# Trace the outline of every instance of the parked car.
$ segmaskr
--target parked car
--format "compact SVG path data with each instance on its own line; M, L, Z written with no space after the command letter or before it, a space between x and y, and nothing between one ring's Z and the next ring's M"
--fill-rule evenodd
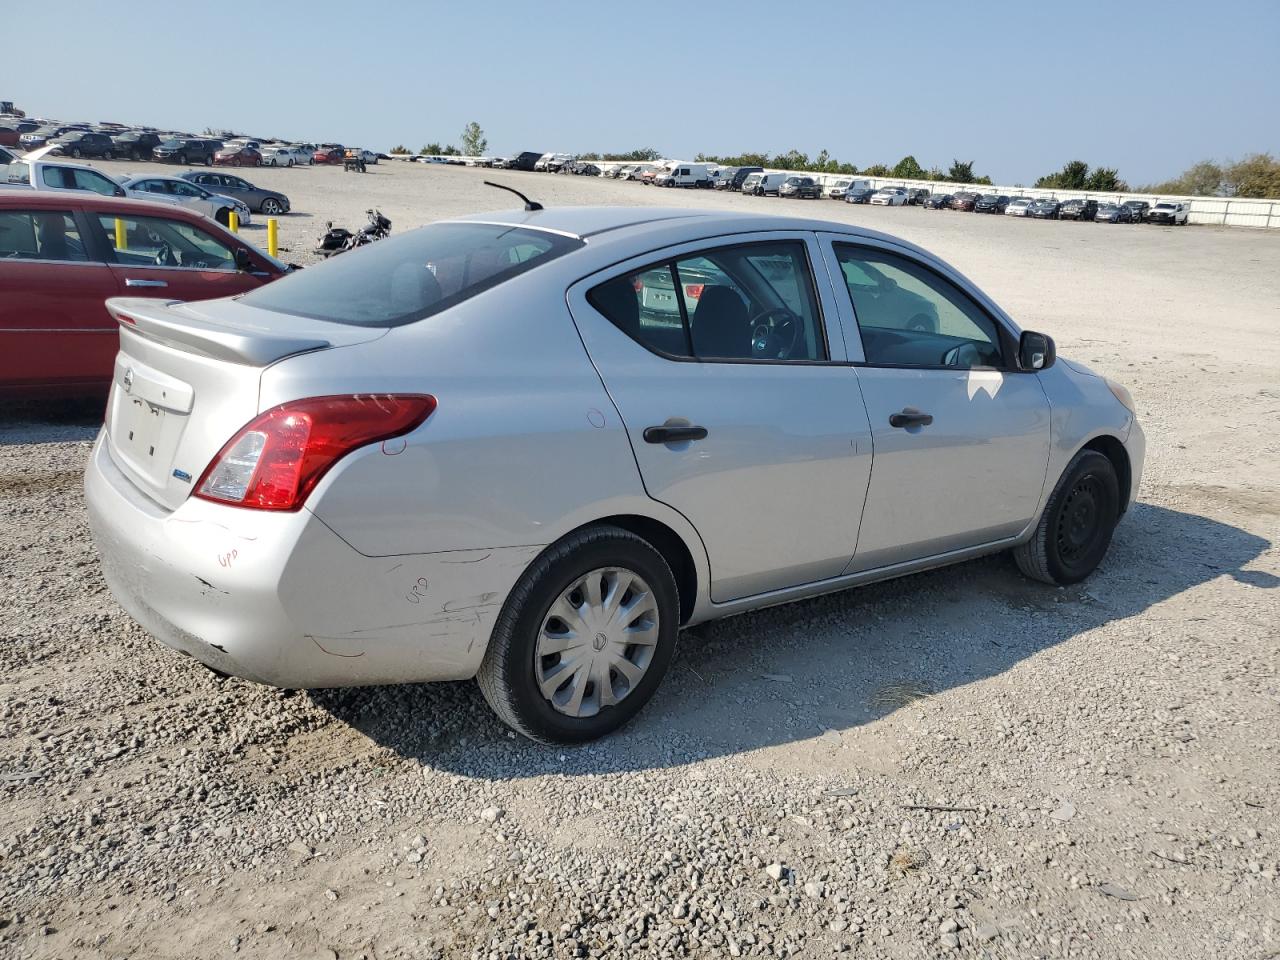
M307 151L300 147L292 145L275 145L266 147L261 151L263 165L274 166L292 167L298 165L309 165L314 162L313 157L314 151Z
M746 179L754 174L763 174L763 168L758 166L742 166L732 169L732 174L723 188L734 192L743 192L743 186Z
M229 223L229 213L234 210L240 223L247 226L251 221L250 209L242 200L217 194L201 186L178 177L158 176L139 176L121 178L127 195L135 198L187 207L225 226Z
M161 144L161 138L156 133L141 131L126 131L112 137L114 152L116 156L136 161L151 160L153 149Z
M5 124L0 124L0 146L11 147L17 147L20 139L21 133L16 127Z
M44 125L33 130L20 134L18 146L24 151L31 151L43 146L57 137L72 130L72 127L64 125Z
M658 174L653 181L655 185L666 187L707 188L711 187L711 174L705 164L688 163L678 164Z
M1118 204L1110 202L1105 202L1099 205L1094 218L1095 222L1120 223L1134 223L1134 210L1126 204Z
M1149 223L1169 225L1184 225L1188 222L1190 203L1179 201L1160 201L1150 208L1146 215L1145 221Z
M238 176L224 173L208 171L189 171L180 175L182 179L196 184L213 193L241 200L253 210L271 216L276 216L290 212L291 206L288 197L282 193L258 187Z
M907 190L908 197L907 200L908 205L918 205L923 206L931 194L929 190L924 188L911 188Z
M318 164L343 164L345 157L345 149L339 145L322 145L315 150L312 155L313 163Z
M661 223L662 210L566 208L460 218L394 236L237 297L194 304L111 298L107 309L122 322L115 382L84 478L88 518L106 584L121 606L161 642L221 672L293 689L476 678L487 701L510 727L540 741L581 742L615 731L644 708L670 665L681 626L1011 549L1025 575L1053 585L1081 582L1099 565L1143 474L1144 436L1125 388L1057 358L1051 337L1021 329L972 283L925 251L843 224L711 214ZM877 326L866 300L893 294L850 277L865 266L931 304L938 330ZM640 313L644 273L681 273L687 263L719 282L670 288L685 309L651 323Z
M792 176L786 178L780 186L778 192L778 197L820 199L823 188L811 177L803 176Z
M869 204L871 199L877 191L873 188L865 187L847 188L844 199L846 203L857 204Z
M766 196L770 195L779 196L781 188L788 176L783 173L762 173L750 192L757 196ZM743 192L747 193L746 184L752 179L748 177L744 182Z
M846 192L852 184L852 180L846 178L844 179L838 179L829 184L826 189L826 196L830 199L839 200L843 200Z
M525 151L520 153L508 163L507 168L509 169L529 171L533 170L535 164L541 155L535 152L529 151Z
M216 150L208 140L190 138L188 139L168 139L152 149L152 158L157 161L175 163L183 165L194 164L212 165Z
M282 275L288 268L198 214L178 208L81 192L0 191L0 309L0 396L61 397L105 394L111 382L118 347L118 323L103 306L107 298L126 295L192 301L240 294Z
M967 191L961 191L952 195L951 205L951 209L968 212L975 211L979 195L973 192Z
M1004 214L1011 199L1007 196L992 194L980 196L974 206L974 211L979 213L996 214Z
M378 164L379 156L376 152L360 147L346 147L343 154L349 156L353 154L367 164Z
M3 165L3 181L0 186L4 190L34 190L40 192L89 192L105 196L124 197L126 193L122 183L102 172L86 165L46 159L48 152L46 147L20 157L9 155L7 150L0 148L0 161Z
M1024 197L1012 197L1005 209L1005 215L1020 217L1024 217L1028 216L1030 207L1033 202L1032 198Z
M1129 209L1131 214L1131 222L1138 223L1145 221L1152 206L1148 201L1130 200L1122 204Z
M257 148L247 145L234 145L228 144L214 154L213 164L221 166L254 167L261 166L263 162L263 156Z
M1093 220L1097 214L1098 202L1092 199L1073 198L1063 202L1059 210L1059 219L1068 219L1082 221Z
M1038 219L1058 219L1061 204L1056 200L1045 198L1032 200L1026 211L1026 216Z
M951 194L941 193L943 194L932 194L923 204L924 209L934 210L941 209L949 209L953 198Z
M105 134L95 132L73 131L47 141L52 153L77 159L85 157L111 159L114 155L114 145L110 137Z
M873 205L906 206L908 197L906 189L898 186L878 189L870 198L869 203Z

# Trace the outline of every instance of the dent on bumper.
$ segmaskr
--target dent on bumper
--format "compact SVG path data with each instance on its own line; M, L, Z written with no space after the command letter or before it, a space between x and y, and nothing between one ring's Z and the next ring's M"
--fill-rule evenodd
M90 521L108 585L121 606L157 639L219 671L276 686L298 688L463 679L475 674L506 595L539 546L371 558L357 552L309 511L276 514L225 507L192 498L170 513L143 496L112 461L102 433L94 447L84 481Z

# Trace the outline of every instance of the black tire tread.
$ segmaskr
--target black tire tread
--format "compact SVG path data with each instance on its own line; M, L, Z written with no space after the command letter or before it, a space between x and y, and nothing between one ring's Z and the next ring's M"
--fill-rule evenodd
M543 743L560 742L543 735L517 707L505 680L513 651L509 639L514 633L519 619L537 586L555 565L570 558L574 553L600 542L626 540L651 554L669 580L669 585L678 602L678 586L665 557L645 539L623 528L605 524L599 524L584 528L551 545L525 571L508 596L494 626L485 655L476 676L476 681L487 703L503 722L531 740Z
M1050 585L1059 585L1059 581L1051 572L1048 551L1048 539L1051 533L1051 518L1055 515L1057 506L1065 492L1065 481L1075 473L1080 464L1092 458L1096 458L1106 464L1107 469L1115 470L1106 456L1092 449L1082 449L1076 453L1063 472L1045 505L1032 538L1011 551L1019 570L1027 577Z

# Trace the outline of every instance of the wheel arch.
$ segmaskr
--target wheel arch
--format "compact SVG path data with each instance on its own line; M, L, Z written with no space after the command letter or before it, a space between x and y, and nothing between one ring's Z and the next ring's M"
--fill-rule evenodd
M1116 472L1120 488L1120 516L1128 510L1131 495L1132 467L1128 453L1122 441L1113 435L1104 434L1093 437L1080 448L1095 451L1108 458Z
M684 538L665 522L650 516L629 513L600 517L568 531L559 539L563 539L589 527L600 526L615 526L639 536L654 547L668 563L675 578L679 594L681 624L688 623L697 605L700 579L699 568L692 551Z

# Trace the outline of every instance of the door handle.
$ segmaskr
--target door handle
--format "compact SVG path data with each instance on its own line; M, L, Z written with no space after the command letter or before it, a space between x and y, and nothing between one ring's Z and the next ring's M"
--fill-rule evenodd
M933 421L932 415L919 411L914 408L908 407L899 413L891 414L889 418L890 427L901 428L908 428L916 426L929 426Z
M167 287L167 282L162 280L142 279L126 278L125 283L126 287L143 288L162 288Z
M655 444L664 443L671 443L705 439L708 434L707 428L692 425L686 426L667 426L651 426L644 429L643 437L646 442Z

